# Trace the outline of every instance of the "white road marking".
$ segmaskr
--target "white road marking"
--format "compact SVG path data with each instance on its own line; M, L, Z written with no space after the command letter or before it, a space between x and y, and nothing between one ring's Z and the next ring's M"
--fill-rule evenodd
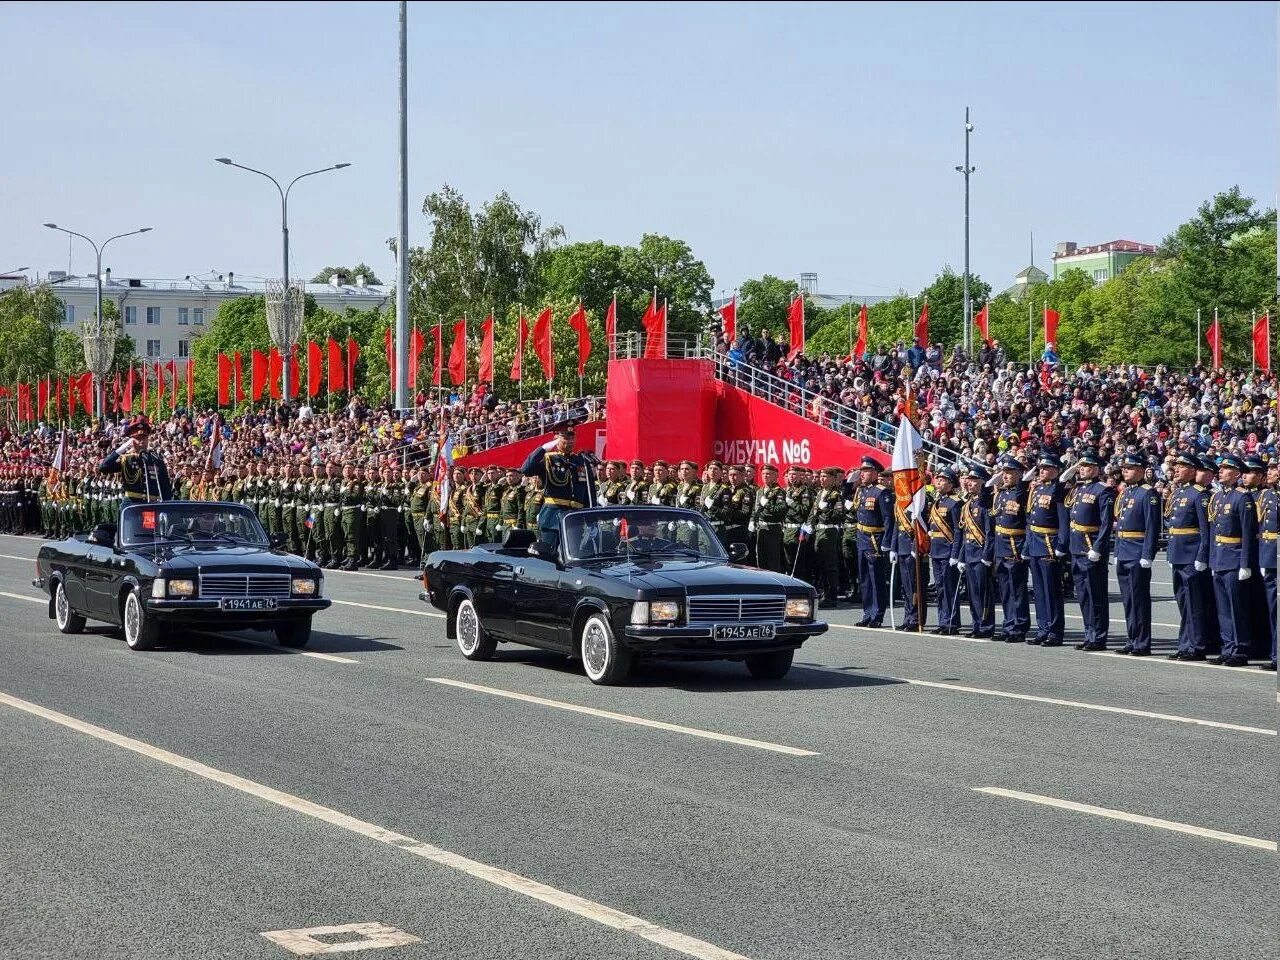
M894 677L907 684L953 691L1049 704L1053 705L1184 723L1247 733L1277 736L1277 730L1127 708L1024 694L941 682Z
M749 960L744 956L520 875L470 859L298 797L50 709L0 692L0 704L6 705L238 791L364 837L371 839L592 921L637 936L697 960Z
M335 568L336 569L328 569L324 571L325 576L335 573L346 576L351 575L380 578L405 582L410 582L421 583L420 578L416 576L409 577L403 574L397 575L367 571L348 571Z
M37 558L33 556L21 556L5 554L0 554L0 558L9 559L30 563L34 563Z
M331 598L334 604L342 605L388 612L392 612L434 618L445 619L445 614L429 611L395 607L351 601L347 601Z
M310 956L351 952L372 949L400 946L421 942L419 938L399 929L378 922L371 922L263 932L261 936L298 956ZM339 936L358 935L361 939L327 943L318 938Z
M631 724L790 755L802 757L819 756L816 752L773 743L745 738L612 712L570 703L553 700L526 694L439 677L426 677L430 682L525 702Z
M279 653L304 656L334 662L348 664L356 664L361 661L341 656L314 651L299 650L281 646L271 642L252 639L236 635L220 634L211 634L221 639L263 647Z
M974 791L1058 808L1152 827L1256 848L1274 852L1278 849L1275 841L1245 836L1117 810L1013 790L993 787L974 787Z
M42 605L47 605L49 601L47 597L39 597L20 594L2 591L0 591L0 597L4 597L38 603Z

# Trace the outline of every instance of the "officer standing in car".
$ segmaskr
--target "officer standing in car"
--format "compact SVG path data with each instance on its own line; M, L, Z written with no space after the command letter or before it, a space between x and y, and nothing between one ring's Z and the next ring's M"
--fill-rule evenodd
M537 477L542 483L543 499L538 516L539 539L546 547L558 547L560 518L564 513L585 506L592 497L593 481L586 476L588 471L594 469L594 458L572 452L574 437L573 426L563 425L557 428L554 440L535 449L526 460L521 471L524 475Z
M1094 451L1085 451L1077 462L1078 484L1066 495L1070 530L1068 541L1075 591L1081 612L1084 636L1076 648L1089 652L1106 650L1109 638L1108 562L1111 548L1114 513L1113 507L1114 491L1099 479L1103 463Z
M122 479L123 494L122 505L128 503L161 501L173 499L173 492L168 472L162 458L147 449L151 427L145 416L140 415L132 420L125 431L126 441L104 459L97 468L101 474L119 474Z

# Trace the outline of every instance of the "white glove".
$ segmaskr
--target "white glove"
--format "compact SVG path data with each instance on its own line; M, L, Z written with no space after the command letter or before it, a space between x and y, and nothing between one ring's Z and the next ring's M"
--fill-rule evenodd
M1139 562L1140 567L1144 569L1150 569L1152 565L1151 560L1145 558L1141 558Z
M122 455L126 454L132 450L134 446L134 439L130 437L119 447L115 451L117 455Z
M982 560L981 562L983 566L989 568L993 566L993 561L986 560Z
M1067 553L1055 551L1055 557L1058 559L1063 559L1067 557Z
M895 565L900 561L896 552L889 552L889 561L891 565Z
M1242 582L1250 579L1252 574L1251 568L1241 568L1238 572L1238 580Z
M754 532L756 528L755 521L750 521L748 525L748 532Z
M853 501L850 499L846 499L844 502L844 506L846 510L853 510Z
M963 564L961 560L957 558L950 558L950 565L957 568L962 568Z
M812 526L806 523L800 527L801 532L807 535L811 535L813 532Z
M1100 554L1095 550L1089 550L1087 554L1087 558L1090 562L1095 563L1099 562L1101 558Z
M1193 565L1196 572L1204 572L1208 570L1208 564L1203 562L1196 560Z
M483 535L483 528L476 528L475 533L478 535Z
M704 499L704 504L707 509L713 508L714 501L714 497L708 497Z
M661 498L657 495L653 495L650 499L651 505L661 505Z
M549 452L553 452L559 449L560 442L559 437L543 444L542 449Z

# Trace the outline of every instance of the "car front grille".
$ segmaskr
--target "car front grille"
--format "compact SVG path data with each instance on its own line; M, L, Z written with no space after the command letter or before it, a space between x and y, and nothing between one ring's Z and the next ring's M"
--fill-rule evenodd
M200 576L199 596L204 599L239 598L270 598L285 599L291 596L291 576L286 574L211 574Z
M738 623L768 623L781 624L784 620L786 599L782 596L712 596L708 597L691 597L688 601L688 623L695 624Z

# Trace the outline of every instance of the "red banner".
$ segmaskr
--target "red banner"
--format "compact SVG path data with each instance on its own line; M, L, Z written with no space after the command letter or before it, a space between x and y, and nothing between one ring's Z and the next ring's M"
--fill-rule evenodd
M219 407L230 406L234 368L230 357L220 352L217 357L218 372L217 402Z
M268 383L270 396L274 399L283 399L283 357L277 347L272 346L268 356Z
M122 405L123 412L128 413L132 413L133 405L133 397L135 390L135 369L130 365L126 377Z
M491 313L483 322L481 328L481 342L478 361L478 369L477 378L480 383L492 384L493 380L494 337L495 319Z
M605 333L609 359L614 359L616 356L616 338L617 304L616 293L611 301L606 314L605 323Z
M260 402L262 396L268 380L268 356L255 348L251 357L251 398L254 403Z
M323 351L319 343L308 341L307 350L308 354L307 361L307 398L313 398L319 394L323 381Z
M194 388L194 357L187 358L186 371L187 406L189 414L193 408Z
M737 305L735 296L730 302L721 307L719 311L722 321L725 339L729 345L733 345L736 340Z
M518 326L517 339L513 361L510 373L510 379L514 382L522 381L523 369L523 360L529 333L529 325L526 317L522 313L518 319Z
M37 388L37 417L42 420L45 418L49 400L50 386L48 379L46 378L39 381Z
M300 344L294 343L290 349L290 358L287 389L287 398L292 399L298 396L300 390L301 370L301 353Z
M344 389L345 383L345 370L341 350L341 345L331 337L327 341L326 347L327 357L327 375L328 379L327 388L330 393Z
M420 359L425 347L425 340L418 328L414 326L411 332L409 348L408 369L408 388L411 401L416 394L418 379L420 371ZM393 382L392 387L394 392L395 386Z
M975 327L981 335L985 344L990 346L991 340L989 333L989 304L985 304L978 312L973 315L973 322Z
M552 325L553 313L552 308L548 307L539 314L534 324L532 335L534 353L541 363L545 377L549 382L554 380L555 372L552 332Z
M654 297L641 320L647 335L644 353L645 359L666 359L666 342L667 312L665 303L660 310Z
M1270 373L1271 365L1270 332L1269 315L1265 313L1253 323L1253 356L1255 365L1265 373Z
M357 342L352 338L348 336L346 350L346 379L347 389L350 394L354 394L356 389L355 384L356 365L360 352L360 348Z
M384 332L384 351L386 364L389 374L389 383L392 394L394 394L397 376L394 336L394 332L390 326Z
M920 314L915 323L913 333L914 338L919 345L923 348L927 348L930 344L929 335L929 306L926 300Z
M1044 335L1046 347L1052 348L1056 350L1058 328L1060 317L1058 311L1049 308L1045 305L1044 310Z
M578 309L569 317L568 324L578 335L578 363L577 368L578 376L582 377L592 350L592 344L585 310L580 303Z
M432 333L433 339L433 377L432 386L437 387L441 386L443 367L443 329L442 324L438 324L433 327Z
M869 326L867 305L863 304L859 310L857 340L852 350L851 359L856 361L865 356L868 348Z
M235 399L236 404L243 403L246 399L246 395L243 382L243 371L242 354L237 351L234 355Z
M1206 339L1211 349L1211 361L1212 365L1215 369L1221 367L1221 342L1220 327L1218 319L1215 314L1214 320L1206 332Z
M449 373L453 385L459 385L465 383L467 370L467 344L466 323L465 319L455 323L453 327L453 339L449 359Z
M171 359L168 363L169 381L171 389L170 398L170 405L171 411L176 409L178 401L178 382L177 363L175 359Z
M803 296L796 296L791 303L788 312L788 326L790 347L787 360L791 360L803 352L805 344L805 304Z

